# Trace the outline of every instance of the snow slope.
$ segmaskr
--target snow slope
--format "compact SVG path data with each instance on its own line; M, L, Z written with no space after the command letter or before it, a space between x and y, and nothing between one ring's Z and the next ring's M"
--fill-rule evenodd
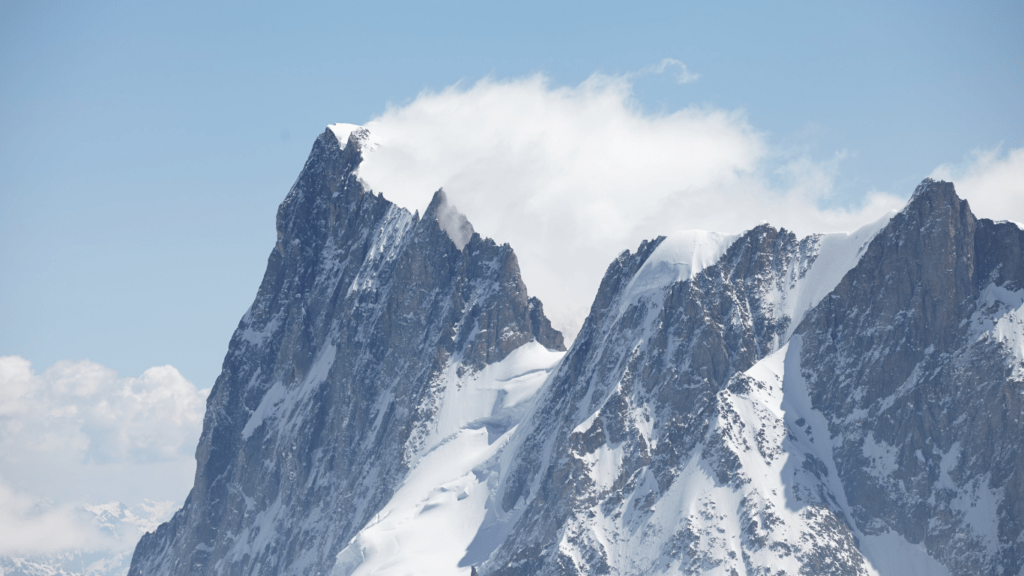
M518 349L500 362L486 366L483 370L459 377L455 366L449 365L435 384L443 391L440 400L441 407L426 437L418 444L421 448L404 483L387 504L339 555L333 574L340 576L379 574L470 574L470 566L459 566L487 515L489 481L498 466L497 456L527 410L532 399L564 354L548 350L534 341Z

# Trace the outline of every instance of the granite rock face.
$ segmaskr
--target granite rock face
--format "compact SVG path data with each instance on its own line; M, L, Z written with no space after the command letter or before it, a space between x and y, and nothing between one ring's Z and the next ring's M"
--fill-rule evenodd
M208 399L194 488L176 516L139 542L129 573L133 575L264 575L328 573L340 548L388 501L408 469L410 435L433 416L432 383L443 369L454 365L460 373L477 371L532 340L554 349L565 349L560 334L552 329L538 300L529 298L512 249L472 233L460 248L439 225L438 212L453 210L440 190L421 218L364 189L355 176L366 131L355 131L344 144L329 130L319 137L299 178L278 211L278 239L257 297L232 337L222 371Z
M1024 232L1014 224L977 220L949 183L927 181L918 188L905 210L878 236L859 264L801 324L800 360L814 406L826 417L837 468L845 486L852 516L864 535L896 532L912 544L921 543L954 574L1018 574L1024 566L1024 462L1022 417L1024 386L1021 303L1024 299Z
M129 574L327 575L431 573L468 575L601 574L831 575L1018 574L1024 569L1024 405L1024 232L1017 225L977 219L948 183L925 180L902 212L853 233L804 236L764 224L735 237L692 231L648 241L611 262L581 332L567 352L538 300L527 296L512 249L480 237L439 191L421 218L364 189L355 176L369 133L357 129L342 143L329 130L320 137L278 216L279 237L255 302L241 321L208 404L194 488L181 512L138 544Z

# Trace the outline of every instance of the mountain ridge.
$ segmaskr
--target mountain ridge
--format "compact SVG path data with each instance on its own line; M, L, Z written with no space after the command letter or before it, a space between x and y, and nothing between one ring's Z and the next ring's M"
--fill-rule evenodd
M233 337L222 374L208 400L195 486L181 512L139 543L129 574L359 574L423 572L461 574L923 574L1018 573L1024 565L1022 483L1020 395L1024 380L1024 233L1016 226L976 218L949 183L924 180L904 209L850 234L797 235L765 224L732 237L697 231L656 238L620 255L609 265L582 329L567 352L536 298L528 295L511 248L482 238L439 189L421 218L366 189L356 176L363 148L380 145L364 128L333 126L322 134L278 214L278 239L258 296Z

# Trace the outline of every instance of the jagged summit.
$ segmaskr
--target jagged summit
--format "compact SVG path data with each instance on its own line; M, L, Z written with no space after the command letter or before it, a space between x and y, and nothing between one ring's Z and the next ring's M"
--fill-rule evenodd
M644 263L630 282L627 290L638 294L652 288L660 288L673 283L692 279L706 268L717 262L739 235L728 236L702 230L688 230L675 233L659 239L656 249Z
M1024 475L1021 445L1024 435L1019 416L1021 404L1016 400L1024 390L1024 336L1021 249L1024 236L1018 228L977 219L949 182L924 181L908 204L870 244L859 265L834 289L827 303L811 312L799 329L802 343L799 355L813 406L827 419L838 475L842 478L855 525L870 542L897 537L924 548L953 574L1017 574L1024 565L1020 480Z
M329 125L318 141L323 140L337 147L347 159L344 166L354 175L359 165L366 157L380 146L380 140L366 128L358 125L340 123ZM439 189L434 194L423 217L436 220L459 250L463 249L475 232L470 222L449 200L443 189ZM330 142L332 135L335 142Z
M907 215L913 213L917 214L916 219L928 219L938 211L950 214L957 214L960 219L976 219L969 207L967 200L959 198L953 183L944 181L936 181L930 178L926 178L916 187L914 192L907 204L899 213Z
M949 194L956 194L954 188L953 183L934 179L930 177L926 177L922 181L915 189L908 203L913 202L918 196L925 195L931 195L940 194L948 197Z
M821 235L802 238L762 225L731 242L722 257L690 278L677 277L637 298L628 287L665 240L642 244L636 254L624 253L609 267L589 318L522 431L515 457L496 498L511 517L510 537L489 556L481 574L611 573L616 574L756 574L769 569L789 574L1017 574L1021 569L1019 503L1020 445L1019 401L1003 407L996 397L1024 392L1024 297L1019 290L1021 233L1014 227L976 220L949 183L925 182L904 210L850 235Z
M437 193L430 217L420 218L364 188L355 175L367 137L355 127L341 147L336 126L318 136L306 164L278 212L278 239L257 297L233 334L222 372L210 394L198 451L195 485L184 507L167 523L139 541L130 572L134 575L326 574L335 563L335 556L391 499L419 458L465 428L485 440L512 427L538 380L564 349L561 334L551 328L538 299L529 297L512 248L474 234L459 248L450 239L457 213ZM493 373L498 380L471 384Z

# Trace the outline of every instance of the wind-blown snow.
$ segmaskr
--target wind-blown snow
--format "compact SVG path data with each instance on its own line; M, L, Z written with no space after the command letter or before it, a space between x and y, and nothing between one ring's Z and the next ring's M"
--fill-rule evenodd
M436 215L438 224L446 233L460 251L462 250L472 237L474 230L467 218L453 205L449 202L446 196L443 196L441 201L437 208Z
M361 128L359 125L344 123L329 124L328 127L336 136L343 149L345 148L352 132Z
M633 302L639 295L654 289L660 289L680 281L690 280L706 268L716 263L739 235L725 235L702 230L689 230L675 233L665 238L654 251L629 283L621 300L624 307Z
M647 114L634 105L630 78L597 75L574 87L553 87L541 76L505 82L484 80L473 86L455 86L438 93L424 93L405 105L392 107L364 125L382 145L358 168L357 176L370 188L412 211L424 209L434 191L443 187L480 234L513 246L521 260L524 281L544 303L546 314L571 343L587 316L591 299L609 262L624 248L647 238L681 229L708 229L734 233L765 220L803 232L852 229L876 215L902 205L904 199L881 193L867 193L861 206L820 208L837 175L838 156L822 162L793 157L777 168L786 175L785 183L764 171L764 142L739 113L696 106L665 114ZM353 126L342 124L335 131L344 144Z
M1016 221L1010 220L997 220L993 223L1000 224L1011 224L1015 226L1019 229L1024 230L1024 224Z
M788 332L779 344L788 340L806 313L838 285L844 275L856 265L870 241L884 228L896 213L890 212L881 218L851 233L839 232L816 236L814 259L812 263L790 282L780 283L774 291L762 295L763 301L773 307L777 318L790 317ZM703 271L719 261L740 236L722 234L701 230L689 230L670 235L661 242L628 284L620 300L620 313L643 296L666 288L678 282L692 280Z

